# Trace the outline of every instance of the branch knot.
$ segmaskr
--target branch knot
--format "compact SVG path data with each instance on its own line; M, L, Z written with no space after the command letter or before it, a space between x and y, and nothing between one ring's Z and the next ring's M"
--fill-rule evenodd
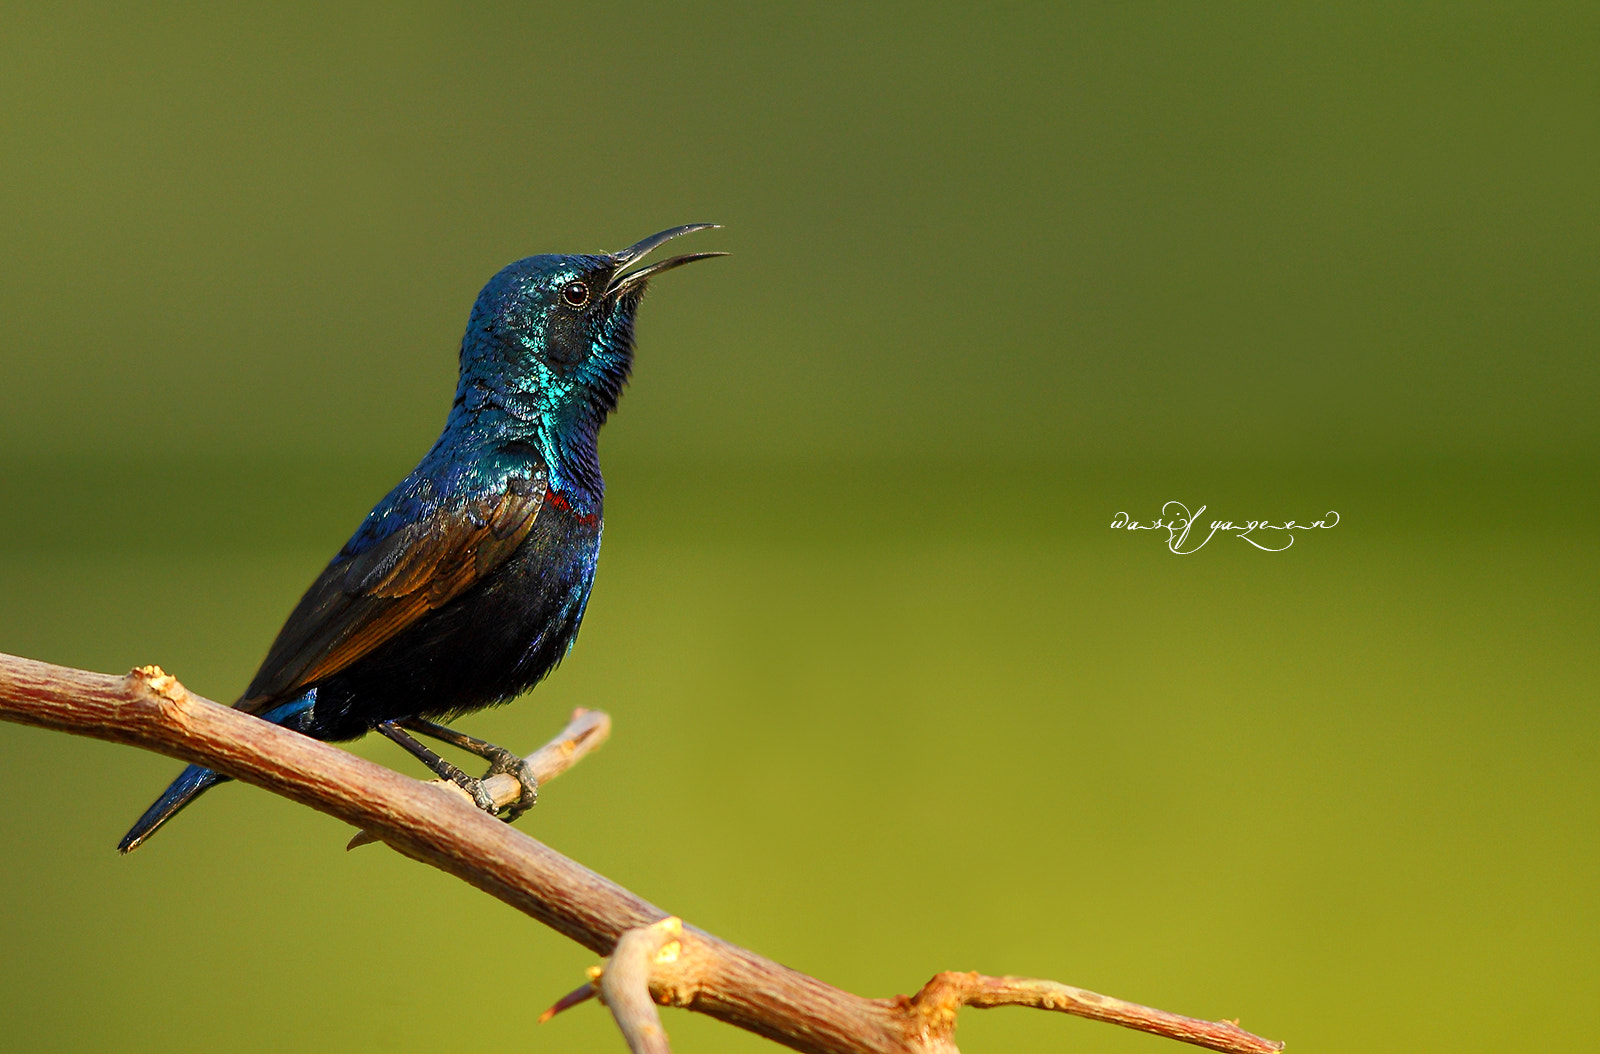
M158 665L151 664L135 667L125 677L131 694L137 699L153 702L161 720L187 727L194 704L195 697L176 677L167 673Z
M921 1041L932 1042L946 1040L954 1034L958 1012L966 1003L968 993L980 984L981 975L976 972L943 971L932 978L911 998L901 997L906 1014Z

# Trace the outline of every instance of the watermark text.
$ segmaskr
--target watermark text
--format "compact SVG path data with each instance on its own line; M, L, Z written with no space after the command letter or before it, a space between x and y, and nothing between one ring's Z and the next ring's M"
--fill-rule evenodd
M1209 522L1209 529L1200 518L1208 506L1202 506L1191 514L1185 505L1176 501L1170 501L1161 508L1161 515L1147 524L1131 519L1128 513L1119 510L1110 524L1110 528L1129 531L1164 530L1168 533L1167 548L1177 555L1188 555L1201 549L1219 533L1230 534L1262 551L1276 552L1285 550L1293 545L1296 531L1332 529L1340 522L1339 513L1331 510L1322 518L1303 524L1293 521L1246 520L1242 521L1214 520Z

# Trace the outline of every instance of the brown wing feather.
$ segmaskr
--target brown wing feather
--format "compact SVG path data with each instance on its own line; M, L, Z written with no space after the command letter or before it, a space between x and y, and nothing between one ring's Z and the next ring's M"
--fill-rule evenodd
M240 706L254 713L348 667L400 633L428 612L446 604L507 559L524 540L537 518L546 490L543 478L511 480L499 499L443 508L427 519L405 526L353 559L334 561L315 581L286 622Z

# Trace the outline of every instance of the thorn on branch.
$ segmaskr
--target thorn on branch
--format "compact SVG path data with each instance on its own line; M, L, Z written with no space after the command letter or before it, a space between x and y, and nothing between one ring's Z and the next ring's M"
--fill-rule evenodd
M564 996L539 1016L537 1023L544 1024L558 1014L581 1004L597 996L599 991L591 983L587 983ZM590 971L594 979L598 979L601 967L592 967Z

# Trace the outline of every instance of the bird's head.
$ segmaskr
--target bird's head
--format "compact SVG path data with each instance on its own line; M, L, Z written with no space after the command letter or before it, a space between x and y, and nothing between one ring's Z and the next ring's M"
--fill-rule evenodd
M663 231L618 252L594 255L538 255L509 264L488 282L475 303L463 343L457 407L476 417L491 408L538 429L548 458L562 458L564 448L589 442L617 403L633 362L633 321L649 280L667 270L727 253L704 252L679 255L638 267L647 254L671 239L718 225L692 224Z

